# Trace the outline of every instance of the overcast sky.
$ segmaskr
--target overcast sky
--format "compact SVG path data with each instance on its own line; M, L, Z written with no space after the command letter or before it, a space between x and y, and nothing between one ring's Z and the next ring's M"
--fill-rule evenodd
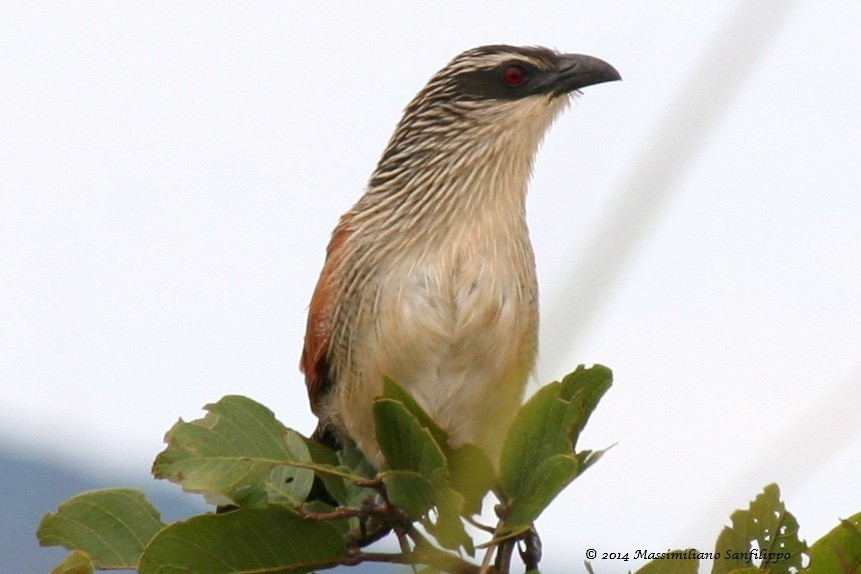
M735 2L662 0L650 2L490 3L135 3L3 3L0 27L0 441L37 456L66 458L71 465L115 475L118 483L144 481L163 434L178 417L198 418L201 406L232 392L266 403L286 425L308 433L314 426L297 366L307 306L332 226L357 199L406 103L433 73L460 51L487 43L536 44L602 57L619 69L625 81L591 87L552 127L538 156L528 206L544 309L553 309L535 387L584 362L613 367L616 381L580 441L585 448L620 443L571 487L539 521L548 565L582 564L587 548L613 552L693 546L710 551L723 523L769 482L776 481L811 542L861 507L861 352L861 129L861 39L861 4L854 2L759 2L760 10L778 10L784 17L765 18L746 55ZM629 241L623 234L600 235L625 210L627 193L657 185L646 176L654 157L676 153L672 141L690 152L671 162L663 198L639 218L647 223L585 322L564 326L586 294L565 280L588 255ZM710 83L712 66L728 79L726 95ZM729 39L727 59L709 51ZM687 118L682 111L703 108L712 114ZM685 120L665 138L675 117ZM610 562L600 572L622 571Z

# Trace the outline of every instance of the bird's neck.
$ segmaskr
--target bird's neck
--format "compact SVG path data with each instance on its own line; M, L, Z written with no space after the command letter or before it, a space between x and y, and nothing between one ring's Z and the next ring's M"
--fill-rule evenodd
M525 228L525 197L534 157L543 136L556 114L568 101L563 99L548 106L547 102L529 99L502 103L494 106L444 106L407 115L401 121L384 153L364 195L354 208L355 224L368 230L392 229L392 233L405 233L419 241L423 237L431 241L444 235L446 230L482 222L495 226Z

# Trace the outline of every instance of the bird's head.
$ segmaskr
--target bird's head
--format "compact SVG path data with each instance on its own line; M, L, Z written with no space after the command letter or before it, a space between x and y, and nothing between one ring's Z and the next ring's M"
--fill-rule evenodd
M406 114L416 113L435 105L458 102L480 102L488 109L501 102L522 101L542 101L546 103L554 103L580 88L621 78L616 69L602 60L589 56L577 54L563 54L544 47L518 47L503 45L492 45L472 49L457 56L433 77L407 108Z
M370 189L403 188L421 172L426 176L437 167L448 176L458 176L458 165L485 165L489 171L503 165L511 167L515 179L522 177L525 183L535 151L549 125L570 100L569 96L584 87L620 79L620 75L610 64L591 56L560 53L546 48L493 45L471 49L457 56L433 76L407 107L370 183Z

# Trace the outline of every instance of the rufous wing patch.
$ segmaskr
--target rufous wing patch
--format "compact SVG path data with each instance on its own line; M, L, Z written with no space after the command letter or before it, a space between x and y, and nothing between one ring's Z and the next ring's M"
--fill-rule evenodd
M343 252L344 245L350 234L349 226L351 213L343 215L334 230L326 251L326 259L310 303L303 350L300 361L300 370L305 376L305 381L312 411L319 416L318 407L321 398L334 383L330 378L328 359L328 348L330 340L333 300L338 279L336 275Z

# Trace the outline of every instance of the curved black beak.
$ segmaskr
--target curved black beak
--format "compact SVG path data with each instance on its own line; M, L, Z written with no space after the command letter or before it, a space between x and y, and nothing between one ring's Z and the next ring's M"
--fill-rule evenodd
M607 62L591 56L579 54L563 54L558 57L555 75L550 89L554 95L562 95L584 87L606 82L621 80L619 72Z

